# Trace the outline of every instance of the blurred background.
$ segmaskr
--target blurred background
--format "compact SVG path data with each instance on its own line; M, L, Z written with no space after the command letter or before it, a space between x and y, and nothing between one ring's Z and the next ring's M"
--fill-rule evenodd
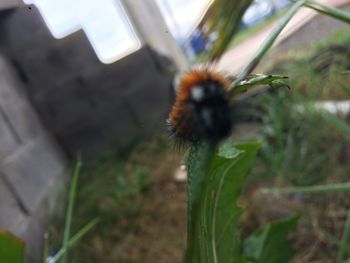
M206 33L205 25L211 18L210 10L212 0L22 0L0 0L0 230L9 231L26 241L26 252L29 262L40 262L45 239L49 246L49 256L55 254L60 246L63 234L65 209L71 174L77 155L82 154L83 165L79 181L73 221L73 232L77 231L88 221L97 217L102 221L71 250L69 262L182 262L186 238L186 173L182 167L184 151L177 149L166 134L165 120L175 97L176 78L182 72L206 61L209 52L221 35L216 32ZM345 193L314 195L300 193L278 196L262 192L261 188L280 186L309 186L321 183L340 183L348 180L350 152L349 100L350 90L350 25L301 7L280 36L272 49L255 71L261 73L287 75L290 89L257 91L235 102L233 117L236 126L232 136L236 141L258 139L262 141L262 146L240 201L246 209L241 221L242 235L247 235L267 222L297 213L304 213L303 219L289 239L297 252L293 262L336 262L337 242L341 237L350 205L349 196ZM231 75L237 75L259 48L292 3L288 0L254 0L244 13L238 26L238 30L214 68ZM350 0L328 0L322 2L350 13Z

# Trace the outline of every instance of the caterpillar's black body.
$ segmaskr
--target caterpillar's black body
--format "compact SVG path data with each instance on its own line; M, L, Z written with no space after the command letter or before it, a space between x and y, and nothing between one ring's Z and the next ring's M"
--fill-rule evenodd
M231 112L229 102L226 91L228 84L227 80L221 74L205 70L198 70L196 71L191 71L184 75L180 82L177 97L168 119L169 131L177 140L188 142L194 142L200 139L204 139L212 141L217 141L229 135L232 129Z

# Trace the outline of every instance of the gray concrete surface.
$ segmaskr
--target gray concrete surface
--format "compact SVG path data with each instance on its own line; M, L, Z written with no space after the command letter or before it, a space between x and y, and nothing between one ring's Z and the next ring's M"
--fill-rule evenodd
M5 36L0 44L0 48L9 59L14 66L21 78L28 95L44 124L48 129L60 142L70 156L74 156L77 151L83 151L87 156L106 150L123 150L152 130L163 127L162 123L170 109L171 87L174 65L168 60L159 55L146 45L136 52L112 64L102 64L97 58L89 42L81 30L63 39L53 39L37 10L34 6L31 10L27 8L18 8L0 19L0 35Z
M8 9L17 7L21 5L24 5L22 1L20 0L1 0L0 3L0 10Z
M98 59L85 35L80 31L61 40L53 39L36 7L21 6L13 9L0 10L0 197L0 230L8 230L26 241L28 254L33 262L40 262L43 234L49 218L57 206L56 200L63 185L68 179L68 170L66 157L75 157L78 151L82 152L85 159L106 152L121 151L156 130L163 129L166 116L170 107L172 95L172 77L176 66L168 59L160 55L143 41L144 45L141 49L113 64L102 64Z
M34 263L41 255L41 245L43 229L46 221L42 218L52 213L56 197L53 193L60 190L68 179L68 168L66 159L57 145L44 128L28 100L23 87L15 71L5 57L0 52L0 201L0 230L10 231L26 241L28 255Z

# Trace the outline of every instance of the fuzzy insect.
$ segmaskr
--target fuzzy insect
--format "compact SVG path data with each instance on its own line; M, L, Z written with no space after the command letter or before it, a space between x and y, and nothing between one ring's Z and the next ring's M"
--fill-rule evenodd
M183 75L180 81L176 99L168 118L167 122L170 134L174 137L176 141L183 142L195 142L201 139L205 139L211 141L217 141L226 137L230 134L232 128L231 113L227 91L229 87L229 81L223 74L206 69L192 70Z

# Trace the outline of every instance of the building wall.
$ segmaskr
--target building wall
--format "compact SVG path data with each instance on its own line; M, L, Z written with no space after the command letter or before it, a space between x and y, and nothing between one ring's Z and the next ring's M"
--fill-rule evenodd
M8 9L20 6L22 3L22 5L24 4L20 1L22 0L1 0L0 3L0 10L4 9Z
M80 31L66 38L59 40L52 37L36 8L20 5L19 7L0 11L0 194L0 228L10 231L27 241L27 252L34 262L39 262L44 231L48 216L52 214L57 194L68 177L68 169L66 157L74 157L78 151L82 151L84 157L96 155L104 151L120 151L132 145L136 140L164 127L164 121L170 106L172 95L172 78L176 66L168 59L159 55L146 45L136 52L112 64L102 64L97 58L84 33Z
M79 150L91 155L101 149L112 150L109 148L122 149L132 144L136 138L142 137L148 132L163 127L163 122L169 109L172 91L171 84L174 66L171 62L145 46L136 52L112 64L102 64L97 58L82 30L58 41L52 37L35 7L30 8L20 7L3 16L0 20L0 36L5 36L0 48L13 64L24 83L25 90L48 130L56 136L70 155L74 155Z
M53 139L45 130L23 91L23 87L16 73L0 52L0 201L0 230L10 231L25 240L27 245L27 250L32 258L41 255L40 251L45 218L54 205L56 196L51 194L58 190L68 178L67 173L68 169L66 159Z

